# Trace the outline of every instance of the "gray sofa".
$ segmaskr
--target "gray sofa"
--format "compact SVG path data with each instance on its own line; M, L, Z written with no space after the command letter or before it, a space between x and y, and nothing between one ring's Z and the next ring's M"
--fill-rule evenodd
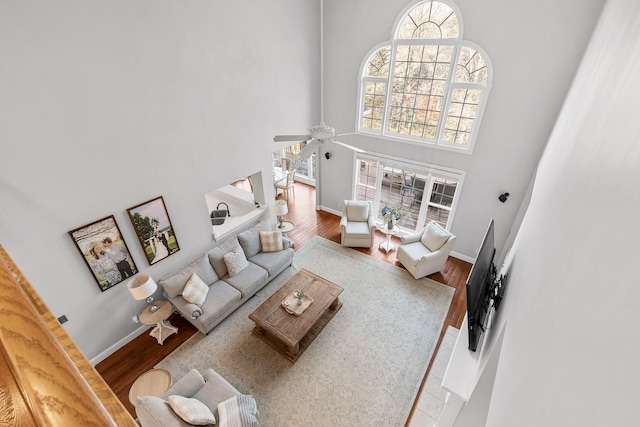
M260 231L272 232L271 224L265 220L233 237L220 245L208 251L183 268L158 281L163 289L163 294L174 306L180 314L202 332L206 334L292 263L294 252L291 248L291 241L283 237L283 249L271 252L263 251L260 238ZM200 305L189 302L182 295L187 282L194 273L209 287L204 302ZM248 262L246 267L234 276L230 275L224 256L240 247Z
M251 401L251 406L244 409L243 416L251 422L246 422L241 425L258 425L257 417L259 413L252 397L242 395L220 375L212 369L208 369L201 374L198 370L193 369L173 385L162 397L145 396L139 397L135 407L138 424L143 427L183 427L193 425L186 422L176 414L168 401L170 396L176 395L195 399L202 402L211 412L220 425L219 404L237 396Z

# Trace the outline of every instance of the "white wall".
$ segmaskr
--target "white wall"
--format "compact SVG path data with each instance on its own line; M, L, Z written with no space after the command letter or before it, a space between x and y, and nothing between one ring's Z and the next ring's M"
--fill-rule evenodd
M531 178L590 35L604 0L570 0L562 2L543 0L533 2L501 0L457 0L464 23L464 38L480 45L487 53L493 65L494 77L493 86L473 155L463 154L388 142L372 138L345 136L341 140L365 149L467 171L452 231L459 238L453 251L474 258L490 217L496 218L496 243L500 254L530 182ZM325 122L336 128L337 133L355 132L359 68L368 52L377 45L390 39L393 25L399 14L410 2L403 0L388 0L382 1L356 0L351 1L325 0L325 81L324 114ZM351 195L351 189L343 184L350 182L353 171L349 151L333 146L328 147L337 154L329 161L322 159L323 170L321 204L330 209L337 209L337 204ZM505 190L511 194L507 203L501 204L496 198Z
M504 301L507 321L493 391L488 409L487 426L517 426L637 425L637 387L640 377L636 368L640 346L634 328L640 296L637 269L639 229L637 225L637 208L639 204L640 124L635 118L640 97L640 59L633 53L640 51L640 4L632 0L609 0L606 6L539 166L530 205L514 243L508 293ZM463 413L457 427L479 425Z
M90 359L138 328L131 319L144 305L131 299L124 282L102 293L66 232L113 213L139 269L157 279L184 264L212 245L211 230L204 194L232 181L260 170L270 178L271 153L279 146L272 141L273 135L301 129L319 119L319 31L319 2L290 0L218 2L200 0L20 1L1 1L0 7L0 241L57 316L65 314L70 321L63 326ZM164 198L182 250L152 267L148 265L125 210L160 195Z

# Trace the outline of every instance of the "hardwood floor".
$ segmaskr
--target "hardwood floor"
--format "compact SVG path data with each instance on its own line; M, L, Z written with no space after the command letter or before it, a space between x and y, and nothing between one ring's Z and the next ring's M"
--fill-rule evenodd
M198 331L194 327L175 312L170 318L171 323L179 328L179 333L169 336L162 346L146 332L142 334L96 366L98 371L130 412L135 418L135 411L128 398L129 389L138 376L150 369ZM340 217L324 211L315 211L315 189L305 184L295 183L295 199L290 192L289 213L285 216L287 221L293 222L296 226L287 236L295 241L295 249L298 250L316 235L338 243L341 241L339 227ZM472 264L450 257L442 271L432 275L429 278L454 288L455 292L437 344L439 347L446 329L450 325L460 329L466 310L465 282ZM388 253L377 247L387 237L382 233L377 231L373 248L354 248L362 253L403 268L396 259L395 250ZM420 390L424 387L430 364L423 380ZM399 244L399 238L393 237L394 243ZM239 186L249 185L248 183L240 182ZM414 403L411 415L415 409Z

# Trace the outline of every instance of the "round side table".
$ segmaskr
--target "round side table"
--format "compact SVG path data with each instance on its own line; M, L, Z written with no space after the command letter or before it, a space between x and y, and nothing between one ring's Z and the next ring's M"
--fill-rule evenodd
M396 248L395 244L391 240L391 236L399 234L399 226L395 226L390 230L386 225L377 229L382 232L386 235L386 240L380 243L379 248L384 249L387 253L392 250Z
M144 373L138 377L131 387L129 394L130 403L135 406L137 402L137 398L143 396L148 396L161 397L170 387L172 382L170 373L164 369L153 369Z
M156 338L159 344L163 344L164 340L173 333L177 333L178 328L172 325L167 319L173 311L171 303L165 300L159 300L154 303L159 307L155 312L151 312L150 309L151 305L142 310L138 317L141 323L145 325L157 325L150 333L150 335Z

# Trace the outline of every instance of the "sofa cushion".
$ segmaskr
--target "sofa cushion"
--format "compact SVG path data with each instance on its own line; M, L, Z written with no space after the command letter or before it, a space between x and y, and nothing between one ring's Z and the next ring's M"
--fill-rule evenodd
M291 264L294 254L294 250L290 248L284 250L275 252L262 252L257 254L250 259L251 262L267 270L269 278L274 276L274 275L279 273L287 266Z
M196 273L193 273L187 282L183 290L182 295L185 300L193 304L200 306L203 304L207 295L209 288L200 278Z
M268 278L268 272L261 267L251 262L241 272L234 276L225 276L222 280L241 292L243 298L254 294L261 287L265 285Z
M217 274L220 278L226 276L228 272L226 265L224 261L224 255L239 246L239 242L236 236L233 236L226 241L222 244L208 251L207 254L210 263L213 268Z
M447 231L438 224L434 222L430 222L425 229L422 236L421 241L429 250L433 252L439 250L444 244L449 239L450 235Z
M257 406L253 396L240 394L224 401L218 405L219 421L220 427L232 427L239 426L248 427L259 426L257 418Z
M196 369L192 369L168 389L162 397L166 399L170 395L180 395L188 397L193 397L196 392L205 384L205 379L201 373Z
M141 426L176 427L187 427L191 425L183 420L172 410L167 401L157 397L151 396L143 396L137 398L137 403L135 407L136 414Z
M283 250L282 231L260 231L259 233L261 248L261 252L274 252Z
M244 252L241 247L238 247L226 254L225 254L223 258L228 271L229 277L234 277L242 271L248 266L248 262Z
M219 277L212 267L206 254L201 256L190 264L177 272L158 281L163 288L168 297L173 298L181 294L187 281L188 281L192 274L197 274L205 284L209 285L219 279Z
M349 221L362 221L367 222L369 215L369 203L366 201L348 201L346 208L347 217Z
M231 307L235 307L242 296L241 292L221 279L210 286L207 297L201 307L203 313L196 319L202 323L206 330L209 330L209 325L220 321L221 317L225 316L229 311Z
M247 258L250 258L256 254L261 251L261 243L259 235L260 231L271 231L271 225L266 221L260 221L259 223L249 229L239 233L238 238L239 243L242 247L244 251Z
M194 398L189 398L178 395L172 395L168 397L169 407L181 418L188 423L194 425L212 425L216 423L213 413L210 410L204 403Z

